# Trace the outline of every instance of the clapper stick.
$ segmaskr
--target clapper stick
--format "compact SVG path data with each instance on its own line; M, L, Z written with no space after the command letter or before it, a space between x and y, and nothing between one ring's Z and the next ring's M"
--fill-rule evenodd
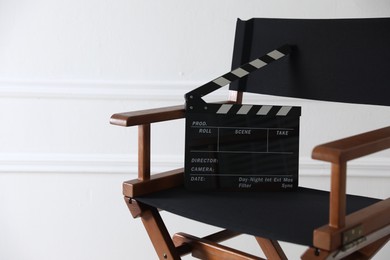
M238 68L231 71L201 86L186 94L185 97L188 108L193 109L188 104L194 101L203 101L202 97L213 92L222 87L236 80L243 78L253 72L259 69L264 67L269 64L286 56L292 51L289 45L284 45L250 62L243 65Z

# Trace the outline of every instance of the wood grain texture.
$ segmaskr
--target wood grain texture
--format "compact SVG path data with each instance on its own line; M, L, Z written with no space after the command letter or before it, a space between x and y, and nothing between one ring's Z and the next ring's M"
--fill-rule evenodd
M184 105L180 105L178 106L173 106L153 109L143 110L131 112L118 113L111 116L110 123L114 125L123 126L127 127L130 126L140 125L153 123L183 118L185 114Z
M313 159L321 160L334 163L346 162L357 158L390 148L390 126L368 132L356 135L350 137L327 143L317 146L313 149L312 156Z
M286 260L288 259L281 247L279 243L277 241L259 237L255 237L262 250L267 258L267 259L282 260Z

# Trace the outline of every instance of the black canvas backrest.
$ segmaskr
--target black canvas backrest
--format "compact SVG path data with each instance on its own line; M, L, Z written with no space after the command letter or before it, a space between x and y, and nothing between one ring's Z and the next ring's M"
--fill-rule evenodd
M246 92L310 99L365 104L390 105L390 18L344 19L278 19L257 18L246 21L238 20L237 24L233 55L232 68L238 67L284 44L289 44L293 50L288 58L269 65L230 85L230 89Z

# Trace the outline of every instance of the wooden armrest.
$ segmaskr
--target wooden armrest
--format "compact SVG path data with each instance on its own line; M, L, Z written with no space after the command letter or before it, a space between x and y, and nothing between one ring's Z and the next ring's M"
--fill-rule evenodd
M345 227L346 207L346 181L347 161L354 159L376 152L390 148L390 127L387 127L346 138L314 147L312 158L330 162L332 163L330 199L329 218L329 226L333 228L341 228Z
M132 112L118 113L111 116L110 123L114 125L129 127L130 126L141 125L170 120L184 118L184 104L179 106L175 106L160 108L144 110L136 111Z
M320 145L314 148L311 158L326 161L333 163L337 163L346 162L350 160L358 158L376 152L390 148L390 127L387 127L368 132L332 142Z
M151 123L172 120L177 119L184 118L185 114L184 105L179 106L175 106L160 108L153 109L143 110L132 112L120 113L112 115L110 123L114 125L125 126L125 127L138 125L139 132L138 135L138 180L145 181L150 179L150 146L151 148L150 139L150 134Z

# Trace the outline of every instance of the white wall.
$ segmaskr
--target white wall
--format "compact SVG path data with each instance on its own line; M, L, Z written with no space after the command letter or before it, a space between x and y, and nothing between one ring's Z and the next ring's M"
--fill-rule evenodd
M0 259L14 260L85 259L155 259L155 254L139 220L132 219L122 199L121 182L135 177L136 163L136 129L126 129L108 125L111 113L183 103L183 93L229 70L236 19L257 17L322 18L357 17L382 17L390 15L390 3L386 0L323 0L319 1L257 0L184 1L180 0L142 1L70 0L66 1L40 0L35 1L1 0L0 8ZM362 108L352 105L328 104L250 97L249 102L271 103L280 102L302 105L301 184L328 189L327 166L310 160L310 151L314 145L351 134L389 125L390 112L389 108L367 107ZM349 182L351 191L384 198L389 196L389 152L383 152L352 164ZM153 130L153 152L154 170L159 171L179 166L183 159L183 135L171 135L172 125L158 124ZM174 231L190 230L202 233L211 229L164 213ZM245 237L235 242L254 252L259 251L253 241ZM297 257L302 253L303 248L284 245ZM390 252L388 245L385 251L375 259L387 259ZM183 121L173 123L183 133ZM333 125L324 132L319 126ZM324 116L320 121L317 116L318 112Z

